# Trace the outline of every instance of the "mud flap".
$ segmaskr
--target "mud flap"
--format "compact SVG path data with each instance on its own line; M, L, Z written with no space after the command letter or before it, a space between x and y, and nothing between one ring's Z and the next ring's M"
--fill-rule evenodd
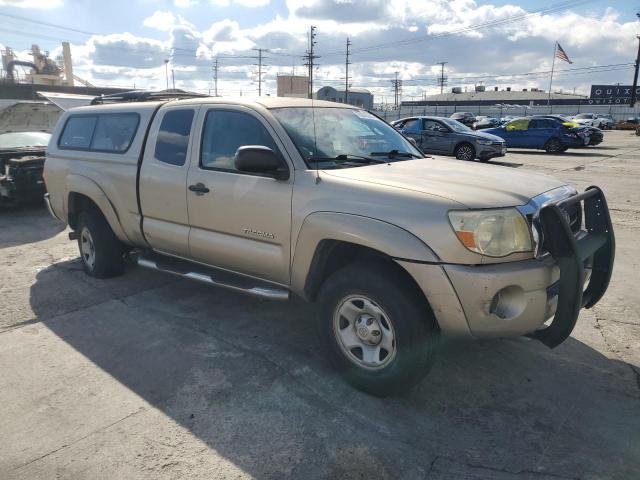
M581 308L590 308L597 303L607 290L613 267L615 252L615 239L608 208L603 192L597 187L591 186L584 192L555 204L546 205L540 212L540 219L546 247L559 266L560 274L557 307L553 320L547 327L534 332L528 336L539 340L550 348L556 347L569 337L575 326ZM576 240L570 227L567 215L562 208L579 202L584 202L583 209L586 234ZM584 265L588 260L592 262L592 270L588 285L584 291L585 272Z

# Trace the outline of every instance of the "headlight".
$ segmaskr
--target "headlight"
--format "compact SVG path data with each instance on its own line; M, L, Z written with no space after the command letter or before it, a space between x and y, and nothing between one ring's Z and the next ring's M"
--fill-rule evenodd
M490 140L476 140L476 142L480 145L491 145L493 142Z
M517 252L527 252L532 251L532 241L530 228L526 220L516 208L501 208L496 209L457 211L450 211L448 215L453 229L461 242L467 249L491 257L502 257Z

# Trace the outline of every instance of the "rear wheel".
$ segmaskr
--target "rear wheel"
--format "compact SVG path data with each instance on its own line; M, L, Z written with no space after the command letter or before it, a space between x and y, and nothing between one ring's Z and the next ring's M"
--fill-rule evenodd
M435 321L428 307L396 269L381 265L352 264L332 274L324 283L319 294L318 327L321 340L332 361L348 382L357 388L373 395L382 396L401 393L411 388L425 376L435 359L438 335Z
M548 153L560 153L565 150L563 150L564 146L560 140L556 138L551 138L546 142L545 147L545 151Z
M457 159L462 160L470 161L475 159L476 153L474 148L471 144L467 143L462 143L455 148L454 154Z
M108 278L120 275L124 272L123 246L111 229L108 223L100 211L94 208L80 212L77 223L78 243L84 270L87 274L99 278Z

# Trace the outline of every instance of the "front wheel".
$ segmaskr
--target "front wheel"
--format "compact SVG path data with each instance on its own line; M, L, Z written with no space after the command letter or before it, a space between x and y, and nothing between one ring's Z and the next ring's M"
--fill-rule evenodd
M426 375L435 359L438 336L436 323L425 301L414 290L406 278L391 266L381 265L374 267L363 264L353 264L335 272L324 283L319 294L318 327L321 340L332 361L348 382L357 388L373 395L382 396L401 393L410 389Z
M455 148L454 155L458 160L462 160L471 161L475 159L476 153L474 147L470 144L466 143L462 143Z
M80 213L77 224L78 244L84 271L91 276L99 278L108 278L120 275L124 272L123 246L111 229L107 221L99 210L93 208Z
M559 139L555 138L550 138L545 145L545 151L548 153L559 153L563 152L564 145L562 143Z

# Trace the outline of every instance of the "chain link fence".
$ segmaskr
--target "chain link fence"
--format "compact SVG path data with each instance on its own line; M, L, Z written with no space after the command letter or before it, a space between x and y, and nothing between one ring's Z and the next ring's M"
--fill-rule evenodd
M392 109L374 110L374 113L388 121L392 121L402 118L419 115L438 116L447 117L456 112L469 112L477 116L485 116L501 118L507 116L519 117L533 115L550 114L572 116L581 113L607 114L612 116L615 121L625 120L630 117L640 117L640 107L634 107L615 105L544 105L540 106L510 105L496 106L480 105L472 106L448 105L446 106L404 106L398 109Z

